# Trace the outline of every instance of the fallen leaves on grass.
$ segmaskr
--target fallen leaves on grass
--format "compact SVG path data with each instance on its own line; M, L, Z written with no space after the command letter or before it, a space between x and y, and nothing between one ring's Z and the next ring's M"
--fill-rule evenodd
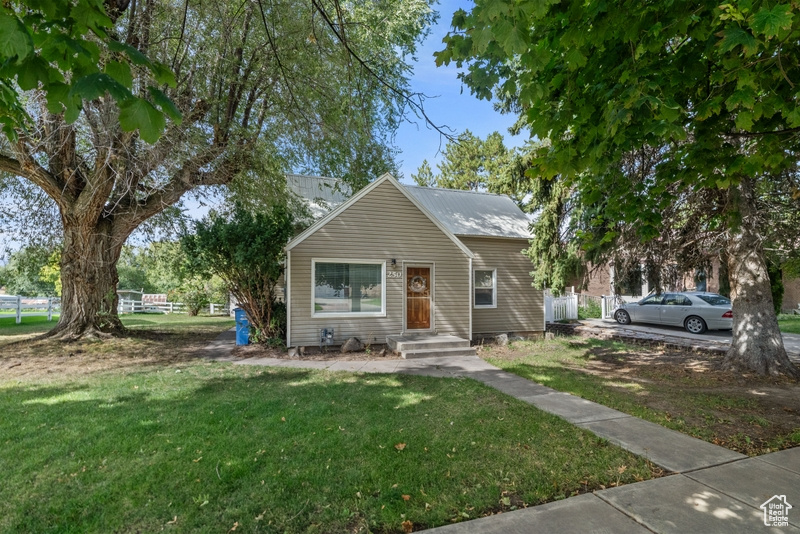
M410 520L406 520L401 523L404 533L409 533L413 532L413 524Z
M405 449L406 447L406 443L396 443L394 447L399 451L401 451Z
M177 523L177 516L174 516L172 520L167 522L166 524L169 525L173 525Z
M405 501L409 501L411 497L410 495L404 494L403 493L402 498Z

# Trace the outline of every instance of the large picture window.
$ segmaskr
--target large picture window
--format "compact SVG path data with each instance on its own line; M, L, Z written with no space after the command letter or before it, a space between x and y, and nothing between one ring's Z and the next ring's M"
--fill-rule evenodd
M313 316L354 315L365 315L380 316L385 314L385 264L381 262L356 262L320 261L314 260L312 264L313 286Z
M474 304L475 308L492 308L496 307L496 270L474 270Z

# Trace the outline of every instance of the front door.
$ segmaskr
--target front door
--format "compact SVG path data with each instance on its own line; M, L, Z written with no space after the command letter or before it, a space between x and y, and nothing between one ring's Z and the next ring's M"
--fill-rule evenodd
M407 330L429 330L431 327L431 299L432 295L431 280L431 267L406 267L406 274L405 282L406 292L406 326Z

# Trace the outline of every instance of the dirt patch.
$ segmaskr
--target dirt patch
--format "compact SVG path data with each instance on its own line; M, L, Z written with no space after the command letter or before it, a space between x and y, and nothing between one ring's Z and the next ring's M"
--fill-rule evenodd
M237 346L231 354L237 358L273 358L299 360L322 361L350 360L355 361L376 361L400 359L400 355L382 346L371 347L369 351L365 351L342 353L335 347L327 350L316 347L306 347L303 355L290 355L286 349L269 347L261 345L252 344L244 346Z
M512 344L508 347L494 347L482 351L484 356L496 359L521 362L523 370L528 366L539 374L550 373L554 381L552 385L621 410L653 421L719 445L748 454L755 455L800 445L800 383L788 379L719 370L723 356L670 349L632 346L609 342L574 338L568 341L562 338L549 345ZM531 353L540 347L547 352L541 356Z
M128 337L103 340L81 341L69 343L47 339L33 339L0 344L0 380L38 381L71 376L78 377L100 372L125 369L136 371L145 366L164 365L190 361L202 356L202 349L219 334L219 329L188 332L142 331L131 331Z

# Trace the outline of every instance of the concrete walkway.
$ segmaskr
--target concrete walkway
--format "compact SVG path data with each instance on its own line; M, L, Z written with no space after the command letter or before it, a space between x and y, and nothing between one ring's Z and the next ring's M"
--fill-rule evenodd
M662 467L678 474L583 495L526 509L438 528L430 531L445 534L474 533L582 532L605 532L710 533L793 532L800 534L800 447L756 458L746 456L566 393L559 392L504 371L476 357L449 357L375 361L310 361L267 358L232 360L233 338L226 332L224 338L207 347L207 356L218 361L232 361L234 365L249 365L373 373L394 373L457 378L472 378L549 413L554 414ZM774 495L786 495L786 501L795 506L795 513L789 512L789 523L783 527L766 527L763 521L763 511L757 508Z

